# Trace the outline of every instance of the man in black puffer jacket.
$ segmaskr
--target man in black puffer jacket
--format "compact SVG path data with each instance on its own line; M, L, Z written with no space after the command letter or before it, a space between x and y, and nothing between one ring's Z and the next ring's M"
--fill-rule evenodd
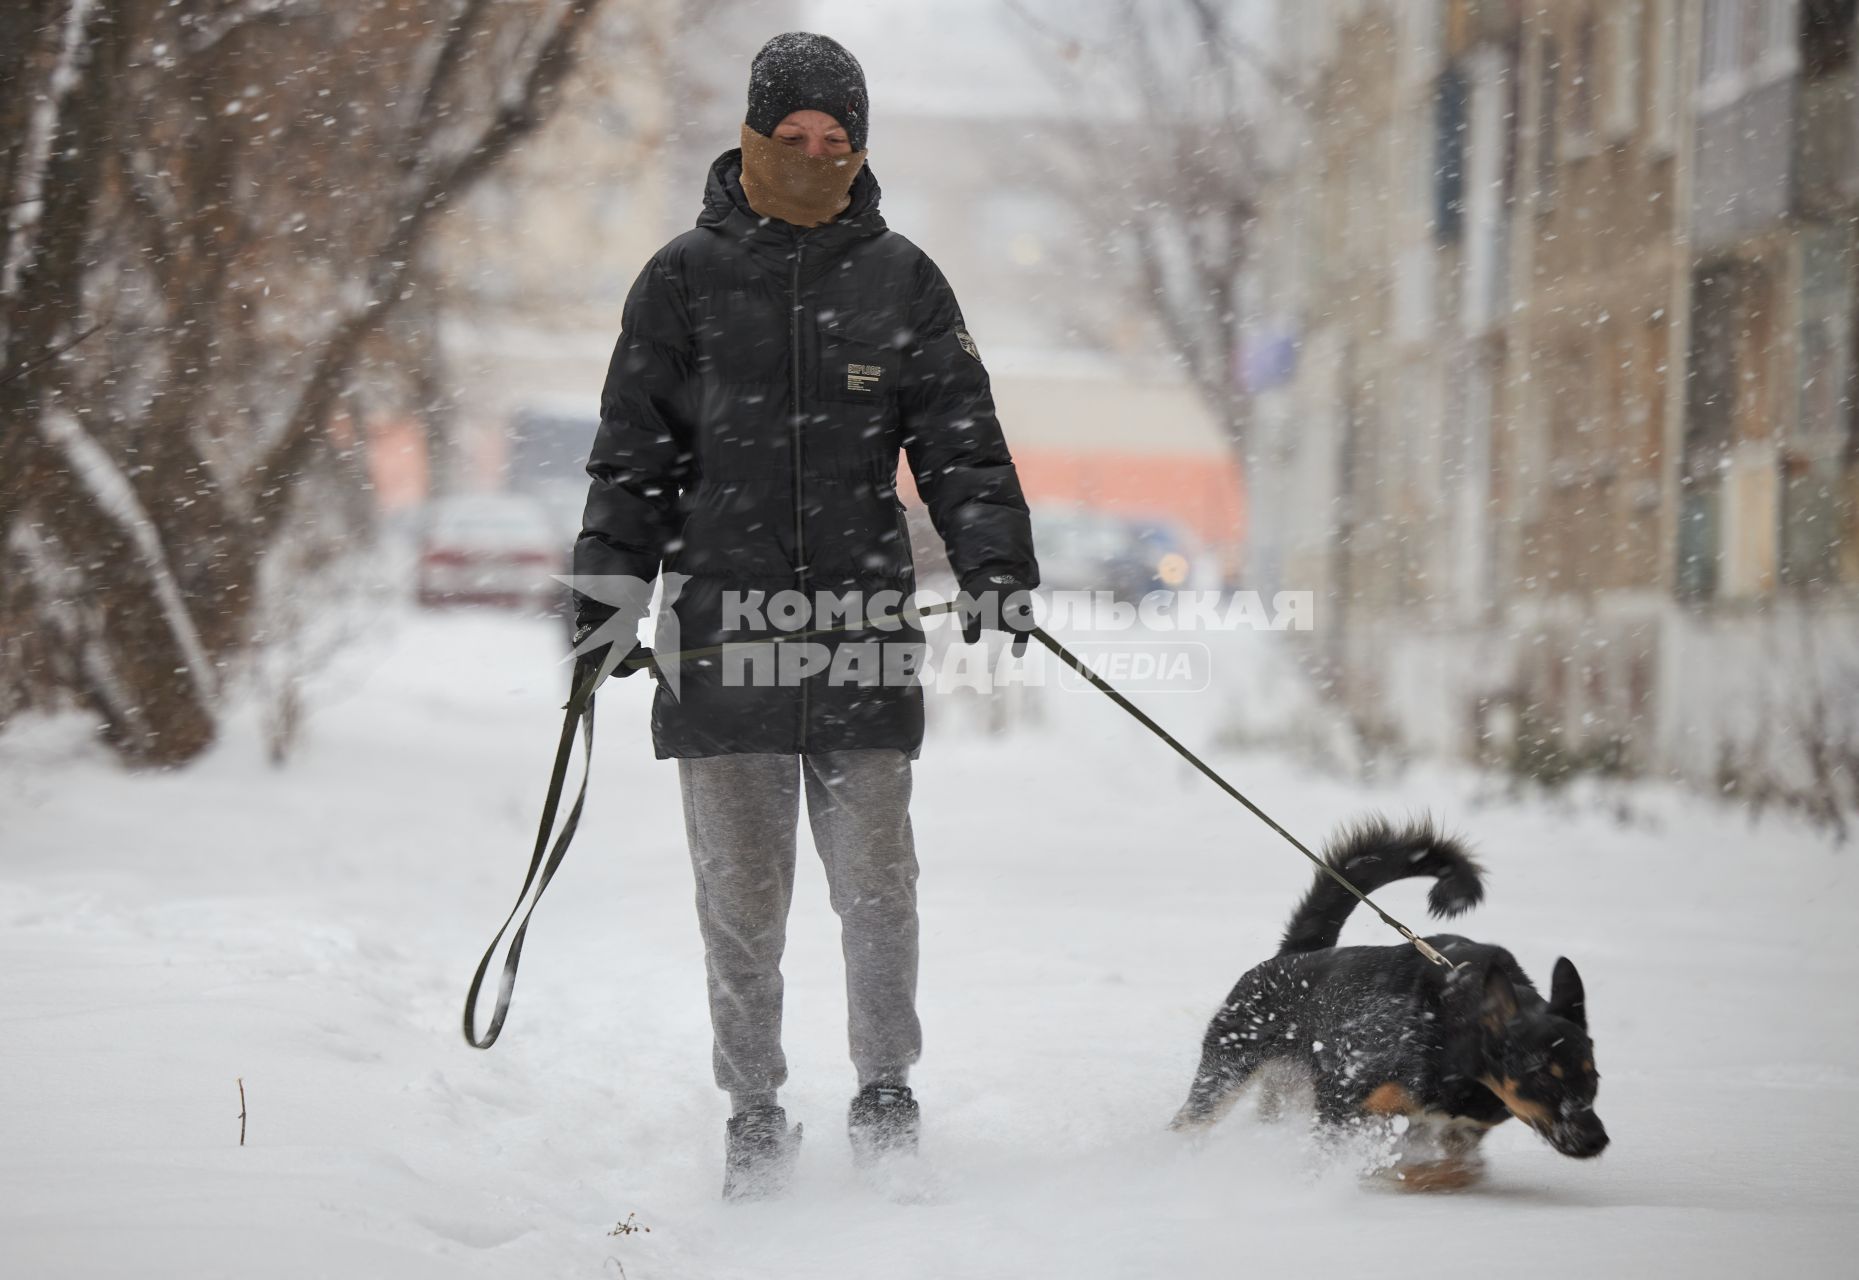
M845 48L824 37L792 32L770 41L754 60L742 144L714 162L697 225L652 257L627 297L589 464L592 486L574 559L577 581L625 578L649 584L663 568L676 648L697 649L774 633L772 620L752 607L790 590L809 602L852 594L854 618L890 611L916 586L896 472L901 449L963 590L965 632L1030 629L1027 592L1038 583L1026 504L995 413L986 372L946 279L920 248L885 227L864 147L869 114L863 72ZM775 1099L787 1073L780 1043L782 957L801 789L843 929L852 1055L861 1085L849 1115L855 1154L862 1162L916 1147L917 1109L904 1078L918 1055L916 865L909 824L910 765L923 738L922 689L891 659L900 645L921 655L921 630L847 629L812 640L830 660L780 672L710 656L682 661L655 694L651 725L657 756L678 758L709 982L716 1082L732 1096L725 1195L765 1194L783 1183L799 1137ZM601 599L577 595L577 652L584 671L636 638ZM878 662L842 662L860 649L888 651Z

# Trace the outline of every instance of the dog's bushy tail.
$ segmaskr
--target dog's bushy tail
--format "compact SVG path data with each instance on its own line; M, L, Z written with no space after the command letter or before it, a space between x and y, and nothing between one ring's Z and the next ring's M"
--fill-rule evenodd
M1484 895L1480 868L1463 843L1438 831L1430 819L1422 818L1400 829L1377 815L1340 830L1325 850L1326 862L1365 894L1402 879L1430 876L1436 880L1427 900L1433 916L1454 917L1478 904ZM1345 922L1358 900L1321 871L1289 920L1279 954L1313 951L1335 946Z

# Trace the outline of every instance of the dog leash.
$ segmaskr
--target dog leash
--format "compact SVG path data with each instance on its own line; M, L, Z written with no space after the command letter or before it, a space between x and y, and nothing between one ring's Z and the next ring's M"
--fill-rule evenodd
M1321 872L1337 883L1411 944L1431 963L1449 968L1454 967L1449 959L1376 903L1333 866L1314 852L1106 680L1079 659L1042 628L1036 626L1031 633L1046 648L1124 710L1295 848Z
M597 669L571 692L531 859L517 900L477 966L465 1000L462 1029L468 1045L487 1050L498 1040L509 1010L526 930L540 899L563 862L583 811L591 772L594 720L594 694L602 675ZM1037 625L1029 633L1060 660L1098 689L1271 829L1419 951L1430 963L1452 968L1451 961L1378 904L1051 635ZM862 619L837 626L792 633L773 640L734 641L662 655L629 655L620 665L658 670L662 662L717 656L734 648L788 642L831 633L878 627L910 618L907 614ZM476 1032L476 1012L481 990L498 948L520 911L522 919L511 938L490 1023L482 1037ZM577 730L583 738L583 775L573 803L552 845L549 840L559 809ZM914 611L916 618L952 612L961 606L952 601Z

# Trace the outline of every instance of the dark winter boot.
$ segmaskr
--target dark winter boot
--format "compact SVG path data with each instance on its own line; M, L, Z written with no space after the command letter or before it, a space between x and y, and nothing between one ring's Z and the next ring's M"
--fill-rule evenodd
M777 1105L761 1105L748 1108L729 1118L726 1127L726 1167L723 1195L726 1200L758 1199L776 1195L784 1189L795 1165L802 1134L801 1125L788 1126L784 1109Z
M900 1085L872 1084L863 1087L850 1104L848 1126L855 1164L864 1169L893 1156L916 1154L918 1145L919 1108L908 1087Z

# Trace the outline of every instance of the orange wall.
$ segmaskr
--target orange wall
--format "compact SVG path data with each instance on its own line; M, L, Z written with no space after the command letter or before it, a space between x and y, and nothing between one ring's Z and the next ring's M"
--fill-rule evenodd
M1030 505L1072 505L1129 516L1171 519L1230 561L1238 562L1245 509L1243 480L1236 462L1213 455L1128 453L1023 446L1014 450L1014 462ZM390 510L419 502L427 495L429 481L424 433L416 421L379 418L370 424L369 463L381 508ZM500 440L479 438L467 450L469 473L479 484L492 486L501 464ZM900 466L900 491L916 496L906 463ZM332 434L345 437L353 428L340 421Z
M1237 551L1243 530L1244 492L1238 465L1230 460L1205 456L1075 452L1039 448L1014 450L1015 461L1029 504L1073 504L1133 516L1149 516L1173 519L1209 546Z
M414 418L375 418L369 423L368 465L380 511L393 511L417 505L427 496L429 484L426 439L422 426Z
M1237 572L1242 549L1245 508L1244 486L1239 467L1232 460L1204 455L1090 452L1048 448L1014 448L1013 457L1029 505L1077 506L1129 516L1168 519L1180 525L1218 554L1229 572ZM906 464L900 468L900 492L919 499Z

